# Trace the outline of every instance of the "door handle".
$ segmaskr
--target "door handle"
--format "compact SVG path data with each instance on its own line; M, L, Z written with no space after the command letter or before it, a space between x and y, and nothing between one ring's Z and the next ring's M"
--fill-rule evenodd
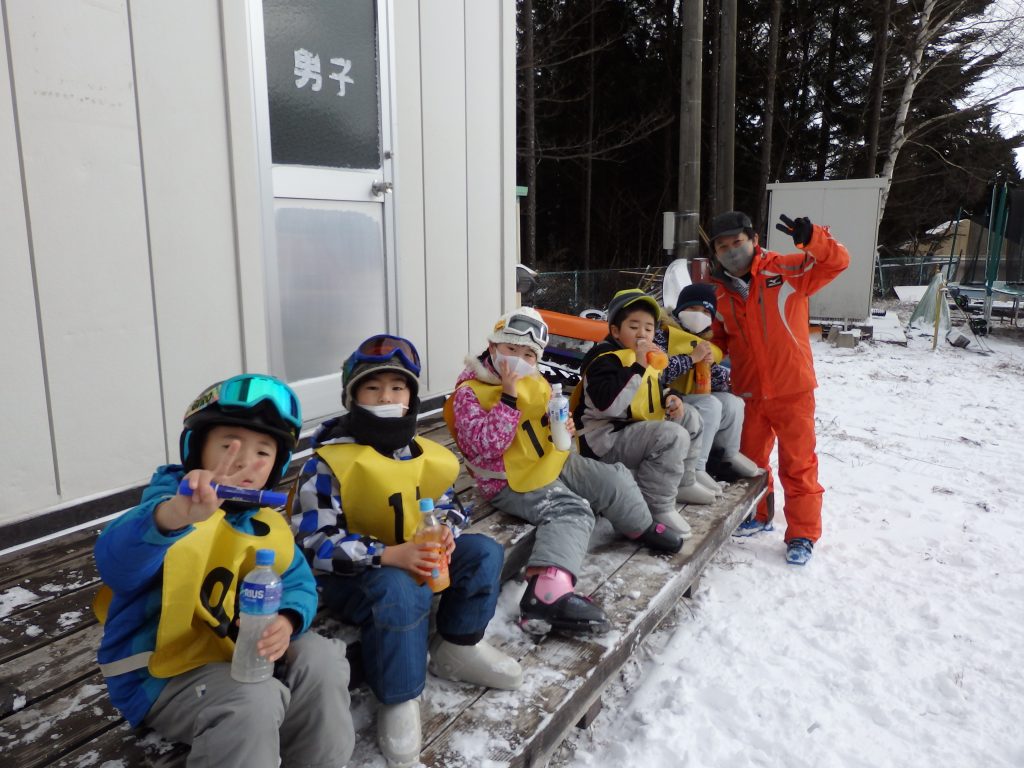
M372 183L371 190L374 196L378 196L378 197L393 191L393 183L390 181L377 180Z

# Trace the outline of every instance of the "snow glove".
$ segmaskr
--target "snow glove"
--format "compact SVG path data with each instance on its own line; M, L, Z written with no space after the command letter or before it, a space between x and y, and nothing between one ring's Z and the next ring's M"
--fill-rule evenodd
M808 217L801 217L794 220L790 219L787 215L781 214L779 218L782 223L776 223L776 229L792 237L797 248L803 248L809 244L813 233L813 225Z

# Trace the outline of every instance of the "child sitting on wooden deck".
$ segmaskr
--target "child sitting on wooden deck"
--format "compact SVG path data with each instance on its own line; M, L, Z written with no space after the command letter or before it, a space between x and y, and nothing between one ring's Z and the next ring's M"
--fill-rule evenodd
M522 683L520 664L482 639L499 597L503 547L486 535L458 533L467 520L447 499L460 467L454 454L439 444L416 435L420 358L412 343L398 336L382 335L365 339L344 363L342 402L349 413L323 423L313 439L314 455L304 464L293 506L293 524L300 544L314 568L325 606L340 618L361 628L361 652L366 681L382 706L378 713L378 743L390 766L412 766L421 752L422 736L418 697L425 687L432 589L423 581L441 564L434 546L413 541L420 519L418 499L438 499L445 512L442 528L451 583L442 593L436 616L437 634L429 647L431 673L447 679L500 689L517 689Z
M239 375L205 389L187 410L180 442L182 464L158 467L140 503L110 524L99 536L94 551L103 585L94 607L105 629L97 657L113 703L132 726L148 725L167 739L192 745L187 765L268 768L297 765L344 766L353 752L354 736L348 694L349 669L344 644L307 631L317 609L316 586L308 565L294 543L285 519L275 510L237 501L219 501L212 483L271 490L286 471L302 425L301 410L295 394L286 384L268 376ZM274 676L259 683L236 682L229 673L237 629L239 581L254 567L257 549L272 549L283 586L279 613L263 633L257 647L261 656L278 663ZM182 479L187 479L191 495L178 492Z

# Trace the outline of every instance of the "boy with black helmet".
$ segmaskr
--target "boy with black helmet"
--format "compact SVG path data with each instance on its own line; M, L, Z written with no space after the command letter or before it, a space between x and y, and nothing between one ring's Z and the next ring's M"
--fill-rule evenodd
M485 535L458 534L468 521L452 500L451 486L459 471L457 458L443 446L416 435L420 360L413 343L398 336L380 335L364 340L343 364L342 402L348 413L323 423L313 438L314 455L304 464L294 501L292 521L298 541L314 569L325 605L346 622L361 626L361 657L366 680L381 705L378 714L378 744L390 767L415 765L423 743L418 698L425 685L427 669L439 677L500 689L518 689L523 679L518 663L482 639L499 597L503 547ZM423 581L439 563L435 547L415 542L419 498L435 498L442 522L451 583L442 593L436 616L437 634L427 649L432 592Z
M638 289L627 289L615 293L608 305L609 335L588 352L581 365L580 398L575 410L577 418L583 425L584 435L581 441L585 455L594 456L607 463L622 463L632 471L655 519L689 537L691 531L688 521L678 512L677 503L710 504L716 500L715 492L696 481L695 468L703 430L699 413L674 394L667 394L660 380L663 367L652 364L658 355L664 356L653 340L661 318L661 307L653 297Z
M255 766L304 765L344 766L352 752L354 737L347 690L349 673L344 644L307 631L317 609L316 584L280 513L248 503L218 500L214 484L269 490L283 477L303 423L297 396L285 383L268 376L245 374L218 383L201 392L186 412L180 443L182 464L159 467L139 503L101 532L94 552L103 584L94 607L105 628L98 656L112 701L133 726L146 725L170 740L191 744L189 765ZM242 577L252 569L257 549L273 549L283 588L280 611L258 641L261 655L279 663L274 677L259 683L238 683L229 676L237 626L237 594ZM179 493L183 481L191 493Z

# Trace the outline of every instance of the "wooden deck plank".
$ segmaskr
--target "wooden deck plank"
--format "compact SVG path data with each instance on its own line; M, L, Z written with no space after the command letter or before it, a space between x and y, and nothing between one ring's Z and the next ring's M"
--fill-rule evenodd
M58 756L87 742L121 720L121 716L110 702L103 680L98 672L64 694L49 698L34 707L19 711L0 721L0 752L10 764L19 768L35 768L49 764Z
M570 638L550 635L522 660L528 685L537 686L532 696L517 696L506 692L488 691L460 716L457 728L451 728L428 744L420 759L427 765L448 768L477 765L486 760L509 766L541 765L567 732L593 704L609 680L642 640L660 623L742 519L749 515L765 481L761 479L733 484L724 500L696 516L687 510L695 534L681 553L670 558L638 551L620 568L607 574L593 594L614 625L611 634L597 638ZM488 754L466 757L458 742L468 739L488 744ZM610 547L623 548L623 543L609 543Z
M139 731L130 727L126 722L122 722L95 738L46 764L52 768L184 768L189 748L182 744L172 744L159 738L155 733L151 732L141 735Z
M96 671L96 653L102 632L99 624L92 624L79 631L41 646L30 652L10 660L0 666L0 719L7 716L75 683Z
M16 551L0 558L0 590L8 588L12 584L27 578L35 578L49 574L57 567L84 554L90 554L100 528L90 528L53 539L25 550Z
M7 619L35 606L44 604L60 597L99 584L99 576L91 550L78 553L47 572L37 573L9 583L6 587L0 589L0 603L8 606Z
M70 634L96 622L91 609L92 600L97 588L93 585L89 588L80 590L37 605L7 617L0 624L0 664Z

